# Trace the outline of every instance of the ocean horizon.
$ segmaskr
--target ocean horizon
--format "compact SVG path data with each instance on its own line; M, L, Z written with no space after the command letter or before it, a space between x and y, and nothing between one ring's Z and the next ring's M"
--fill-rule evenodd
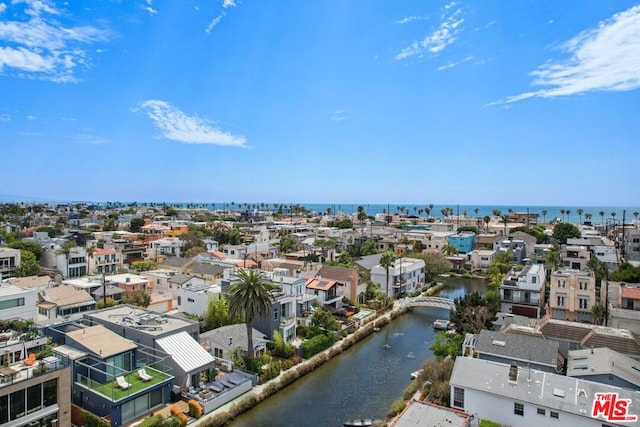
M624 219L627 223L638 219L640 214L640 206L569 206L547 205L512 205L434 204L429 216L439 218L443 217L442 208L452 208L454 216L458 215L470 217L476 217L493 216L493 211L497 209L503 215L508 213L510 209L515 212L526 212L539 214L541 220L547 222L555 218L561 218L564 222L579 223L587 220L585 215L590 214L592 224L603 224L611 221L620 222ZM150 204L161 205L165 204L177 207L197 207L212 210L243 210L249 207L253 209L257 206L261 210L274 210L274 205L282 206L299 205L310 211L320 213L338 213L351 214L357 212L359 206L363 207L366 214L370 216L386 212L399 213L399 207L405 208L405 213L409 215L426 216L425 210L430 204L422 205L411 203L342 203L256 202L218 202L134 201L118 202L74 201L61 201L13 200L5 195L0 200L0 204L14 203L70 204L80 203L107 206L114 203L126 206L134 202L138 205ZM582 209L582 215L578 214L578 209Z

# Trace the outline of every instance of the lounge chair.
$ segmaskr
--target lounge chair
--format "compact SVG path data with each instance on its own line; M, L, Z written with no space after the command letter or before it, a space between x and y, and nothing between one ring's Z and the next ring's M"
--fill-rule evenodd
M30 353L27 359L24 360L23 365L26 366L33 366L36 362L36 354L34 353Z
M125 390L131 387L131 384L127 382L124 376L118 376L116 379L116 380L118 387L124 390Z
M137 371L138 375L139 378L143 381L149 381L153 379L153 377L146 372L145 368L142 368Z

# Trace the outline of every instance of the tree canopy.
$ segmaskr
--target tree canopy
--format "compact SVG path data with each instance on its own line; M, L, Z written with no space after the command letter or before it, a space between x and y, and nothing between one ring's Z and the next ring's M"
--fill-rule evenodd
M247 355L250 360L254 358L253 338L252 331L253 333L252 323L254 319L267 315L271 309L272 297L270 291L275 287L264 281L261 270L253 270L241 269L236 273L237 278L228 290L228 294L229 310L232 316L243 319L246 325L248 342Z
M566 244L568 238L580 238L581 234L580 230L573 224L561 222L556 224L553 229L553 237L562 244Z

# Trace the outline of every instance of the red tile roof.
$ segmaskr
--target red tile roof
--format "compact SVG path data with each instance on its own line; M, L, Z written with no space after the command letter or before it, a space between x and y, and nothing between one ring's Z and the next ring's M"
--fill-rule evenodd
M623 286L625 287L621 287L622 294L622 298L633 299L640 299L640 287L633 287Z

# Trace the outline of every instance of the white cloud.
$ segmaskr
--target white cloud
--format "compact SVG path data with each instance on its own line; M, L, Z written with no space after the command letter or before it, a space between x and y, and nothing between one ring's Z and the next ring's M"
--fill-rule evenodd
M235 0L223 0L222 8L236 7L236 3Z
M110 142L109 139L89 133L82 134L77 134L72 137L82 143L92 145L99 145L104 144Z
M36 120L36 117L32 115L27 115L26 118L31 121Z
M246 139L242 136L236 136L221 130L208 120L202 119L197 116L191 116L186 114L175 107L164 101L158 100L148 100L141 103L139 109L144 111L148 116L160 130L165 138L175 141L193 144L211 144L225 146L234 146L245 147Z
M635 6L628 10L615 14L612 18L599 24L597 28L585 30L564 44L561 48L572 56L564 62L547 62L531 73L534 78L532 85L546 88L509 97L501 102L513 102L533 97L541 97L546 98L579 94L594 91L627 91L640 88L640 16L640 6Z
M404 48L395 56L394 60L401 60L416 56L421 56L426 53L436 54L440 52L445 48L456 40L457 35L461 30L461 26L465 20L460 16L462 13L461 9L457 9L450 14L448 10L456 4L453 2L445 6L446 12L442 17L442 21L439 27L431 33L426 35L421 41L415 41L409 46Z
M66 27L62 26L54 17L61 14L47 2L34 0L13 0L12 5L14 16L20 16L15 20L0 21L0 43L9 44L0 48L0 73L11 74L21 77L38 78L59 82L71 82L77 80L75 73L79 65L87 66L87 54L83 45L91 44L108 40L112 36L109 31L90 26Z
M221 14L214 18L207 27L205 31L207 32L205 33L210 33L214 27L218 25L224 16L226 14L222 13Z
M414 21L423 20L428 20L428 17L424 16L409 16L395 21L396 24L404 24L409 23Z
M346 110L337 110L332 113L330 120L336 122L341 122L347 120L351 118L351 112L350 112Z
M146 0L146 5L148 5L144 7L144 11L145 10L151 14L153 15L157 14L157 10L153 8L153 0Z
M6 4L2 3L0 3L0 13L3 13L6 9L7 8Z
M460 61L455 62L451 62L447 64L441 66L436 69L439 71L443 71L457 66L469 61L473 59L473 56L468 56L466 57Z

